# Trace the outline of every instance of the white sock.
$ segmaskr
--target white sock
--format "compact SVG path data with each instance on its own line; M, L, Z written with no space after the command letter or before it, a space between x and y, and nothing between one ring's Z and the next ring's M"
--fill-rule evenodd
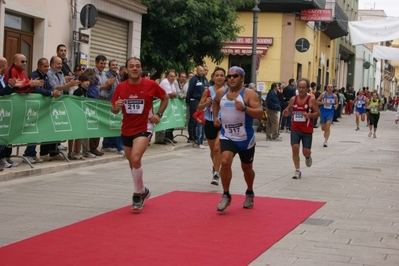
M139 192L141 193L145 191L145 188L143 182L143 170L141 166L139 169L132 169L131 172L132 175L135 188L135 192Z

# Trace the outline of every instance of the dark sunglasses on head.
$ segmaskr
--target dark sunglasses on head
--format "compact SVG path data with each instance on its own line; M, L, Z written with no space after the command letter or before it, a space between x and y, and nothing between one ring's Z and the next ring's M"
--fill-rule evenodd
M234 74L230 75L230 74L226 76L227 78L228 79L233 78L237 78L241 75L237 74Z
M21 60L22 65L23 64L29 62L26 60Z

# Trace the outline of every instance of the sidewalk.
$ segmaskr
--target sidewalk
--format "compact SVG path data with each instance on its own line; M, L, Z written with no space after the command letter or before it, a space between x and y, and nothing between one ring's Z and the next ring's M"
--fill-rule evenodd
M367 124L361 123L360 131L355 131L355 117L344 115L340 121L332 126L328 148L323 148L323 136L320 128L315 129L312 148L313 166L307 169L304 163L305 157L301 156L302 180L291 179L294 170L288 133L282 133L283 142L266 142L265 133L257 133L257 142L254 165L256 175L254 187L256 197L270 197L311 200L326 202L324 206L250 264L252 266L276 266L295 265L318 266L399 265L399 126L394 123L395 112L388 111L381 114L376 138L369 138ZM104 158L88 159L78 169L79 162L50 162L36 168L37 174L23 165L11 170L21 169L29 173L29 178L12 178L0 183L0 247L5 245L125 206L130 205L133 186L127 163L115 154L107 154ZM151 189L153 197L175 190L221 193L221 187L211 186L211 166L208 149L195 149L188 145L185 138L178 137L177 147L151 144L143 159L144 179L145 185ZM246 187L237 155L233 164L233 176L230 192L234 194L243 194ZM216 213L217 202L208 209ZM0 175L6 175L10 169L5 169ZM236 243L244 248L246 243ZM243 225L243 235L247 225ZM48 170L46 164L52 165Z

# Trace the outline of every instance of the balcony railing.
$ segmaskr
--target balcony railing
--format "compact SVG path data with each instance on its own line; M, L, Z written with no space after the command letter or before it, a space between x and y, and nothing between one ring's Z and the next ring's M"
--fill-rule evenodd
M327 1L325 7L325 9L331 9L332 11L332 21L328 23L329 22L324 22L322 23L325 29L324 32L331 39L335 39L340 37L345 36L348 34L348 17L340 6L334 1Z

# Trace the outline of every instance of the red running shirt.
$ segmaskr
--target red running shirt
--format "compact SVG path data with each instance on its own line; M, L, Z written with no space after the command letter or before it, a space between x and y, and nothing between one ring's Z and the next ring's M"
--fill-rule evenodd
M111 103L114 104L119 98L124 100L124 105L122 109L123 118L121 131L123 136L132 136L144 132L153 132L153 125L149 120L154 114L153 105L153 101L155 97L162 99L165 97L166 92L154 81L141 78L140 84L129 84L128 80L122 82L116 87Z
M295 96L292 112L291 117L292 115L292 119L291 130L299 131L305 133L313 133L313 118L307 119L302 115L306 112L311 114L312 110L309 106L309 102L311 97L312 96L308 95L305 101L301 104L299 104L298 100L298 96Z

